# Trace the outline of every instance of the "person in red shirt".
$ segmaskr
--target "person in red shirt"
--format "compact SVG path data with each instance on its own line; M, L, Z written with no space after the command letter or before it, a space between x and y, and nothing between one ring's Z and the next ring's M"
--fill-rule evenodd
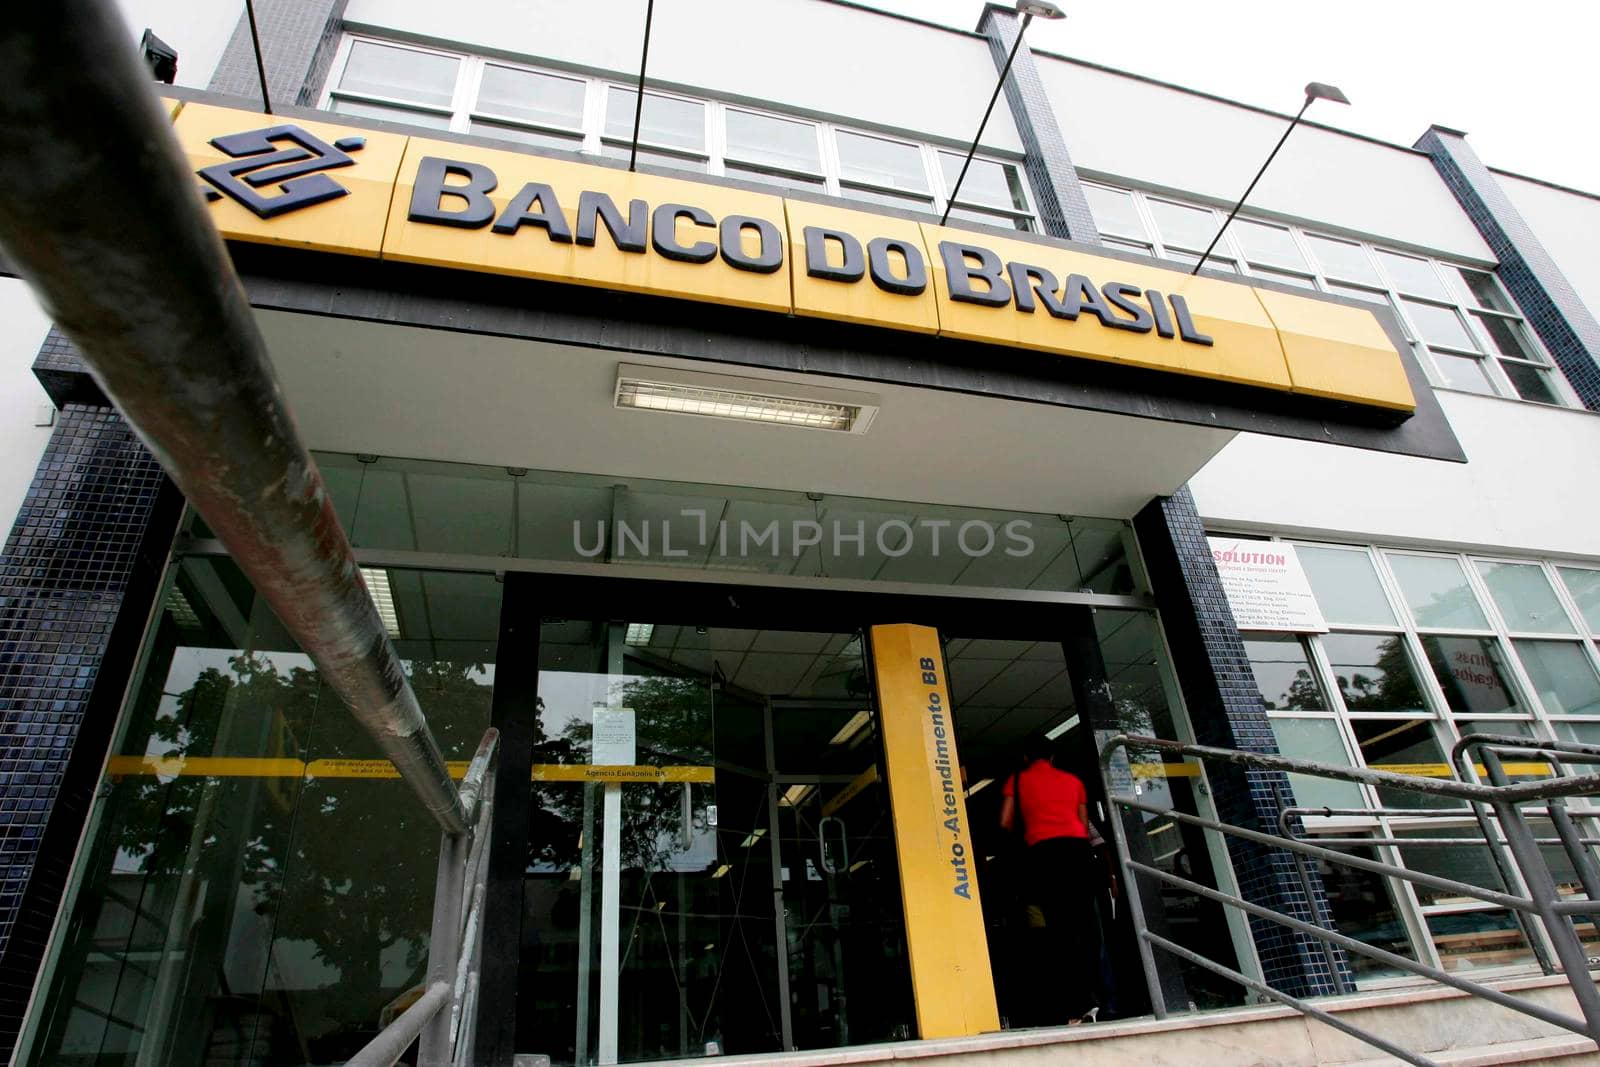
M1050 947L1051 970L1062 975L1063 987L1051 1010L1042 1011L1040 1022L1060 1022L1063 1011L1069 1024L1093 1020L1099 1009L1095 994L1100 967L1100 931L1094 900L1103 876L1094 859L1090 839L1100 839L1089 819L1085 785L1075 776L1052 763L1053 743L1039 736L1025 744L1023 768L1006 780L1000 814L1001 827L1011 832L1020 825L1026 850L1023 865L1023 900L1041 911L1044 923L1043 945ZM1114 897L1116 890L1114 878L1110 887Z

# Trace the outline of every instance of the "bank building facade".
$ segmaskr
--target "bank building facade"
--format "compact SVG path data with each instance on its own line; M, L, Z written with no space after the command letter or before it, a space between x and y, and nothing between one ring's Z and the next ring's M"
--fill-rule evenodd
M720 1056L810 1064L950 1056L1119 1063L1597 1062L1595 789L1600 750L1600 250L1600 196L1488 166L1463 132L1432 126L1413 144L1384 143L1316 122L1343 94L1313 83L1297 119L1042 50L1026 34L1051 4L976 5L970 31L831 0L590 5L502 0L255 0L251 16L228 4L76 1L7 30L0 156L38 152L33 184L0 159L5 450L0 511L11 525L0 567L0 1047L19 1065L623 1064ZM1082 781L1103 872L1074 932L1040 922L1021 841L999 823L1028 745ZM1098 930L1097 1019L1077 1027L1051 1013L1056 945ZM101 193L64 201L93 153Z

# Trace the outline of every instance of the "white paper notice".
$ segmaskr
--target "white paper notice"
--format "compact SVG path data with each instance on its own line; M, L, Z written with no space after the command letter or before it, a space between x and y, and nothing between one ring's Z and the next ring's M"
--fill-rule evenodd
M593 712L593 724L591 748L591 764L597 766L633 766L636 760L636 722L633 708L610 708L596 707Z
M1281 542L1213 537L1208 540L1232 612L1239 629L1302 632L1326 632L1328 628L1316 602L1293 545Z

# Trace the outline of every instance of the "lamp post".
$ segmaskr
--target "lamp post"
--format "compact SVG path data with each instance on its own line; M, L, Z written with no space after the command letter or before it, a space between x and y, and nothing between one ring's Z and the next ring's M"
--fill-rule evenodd
M636 91L636 102L632 138L630 144L628 171L635 171L641 122L645 79L653 16L654 0L647 0L647 8L640 67Z
M1195 276L1204 264L1223 234L1301 119L1314 100L1325 99L1337 103L1348 105L1350 101L1339 88L1326 83L1312 82L1305 85L1305 101L1269 155L1231 211L1190 273Z
M950 191L940 225L946 224L987 123L1008 75L1029 24L1035 16L1052 20L1065 19L1065 13L1054 4L1044 0L1017 0L1015 8L1023 17L1018 33L1000 73L993 93L966 156L954 187Z

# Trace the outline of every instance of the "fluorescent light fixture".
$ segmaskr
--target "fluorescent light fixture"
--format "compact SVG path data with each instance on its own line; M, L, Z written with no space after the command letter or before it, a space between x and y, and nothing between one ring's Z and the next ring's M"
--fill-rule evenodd
M830 740L830 745L845 745L870 722L871 714L870 710L862 710L855 713L850 719Z
M719 879L726 875L731 869L731 864L721 864L714 872L711 876L712 879Z
M654 628L654 624L644 623L627 623L625 637L625 644L632 646L647 646L652 638Z
M361 567L361 574L387 632L391 638L399 638L401 634L398 617L388 573L385 569L379 568Z
M814 790L816 786L809 784L796 784L790 786L779 800L780 806L798 807Z
M1054 740L1078 726L1081 718L1075 714L1074 715L1046 732L1045 737L1049 740Z
M742 842L740 847L748 849L754 846L766 833L766 828L758 828L748 835Z
M979 781L968 788L965 795L970 798L994 782L994 778L986 778Z
M614 396L615 407L860 434L866 432L882 402L876 395L766 379L747 378L659 367L619 364Z

